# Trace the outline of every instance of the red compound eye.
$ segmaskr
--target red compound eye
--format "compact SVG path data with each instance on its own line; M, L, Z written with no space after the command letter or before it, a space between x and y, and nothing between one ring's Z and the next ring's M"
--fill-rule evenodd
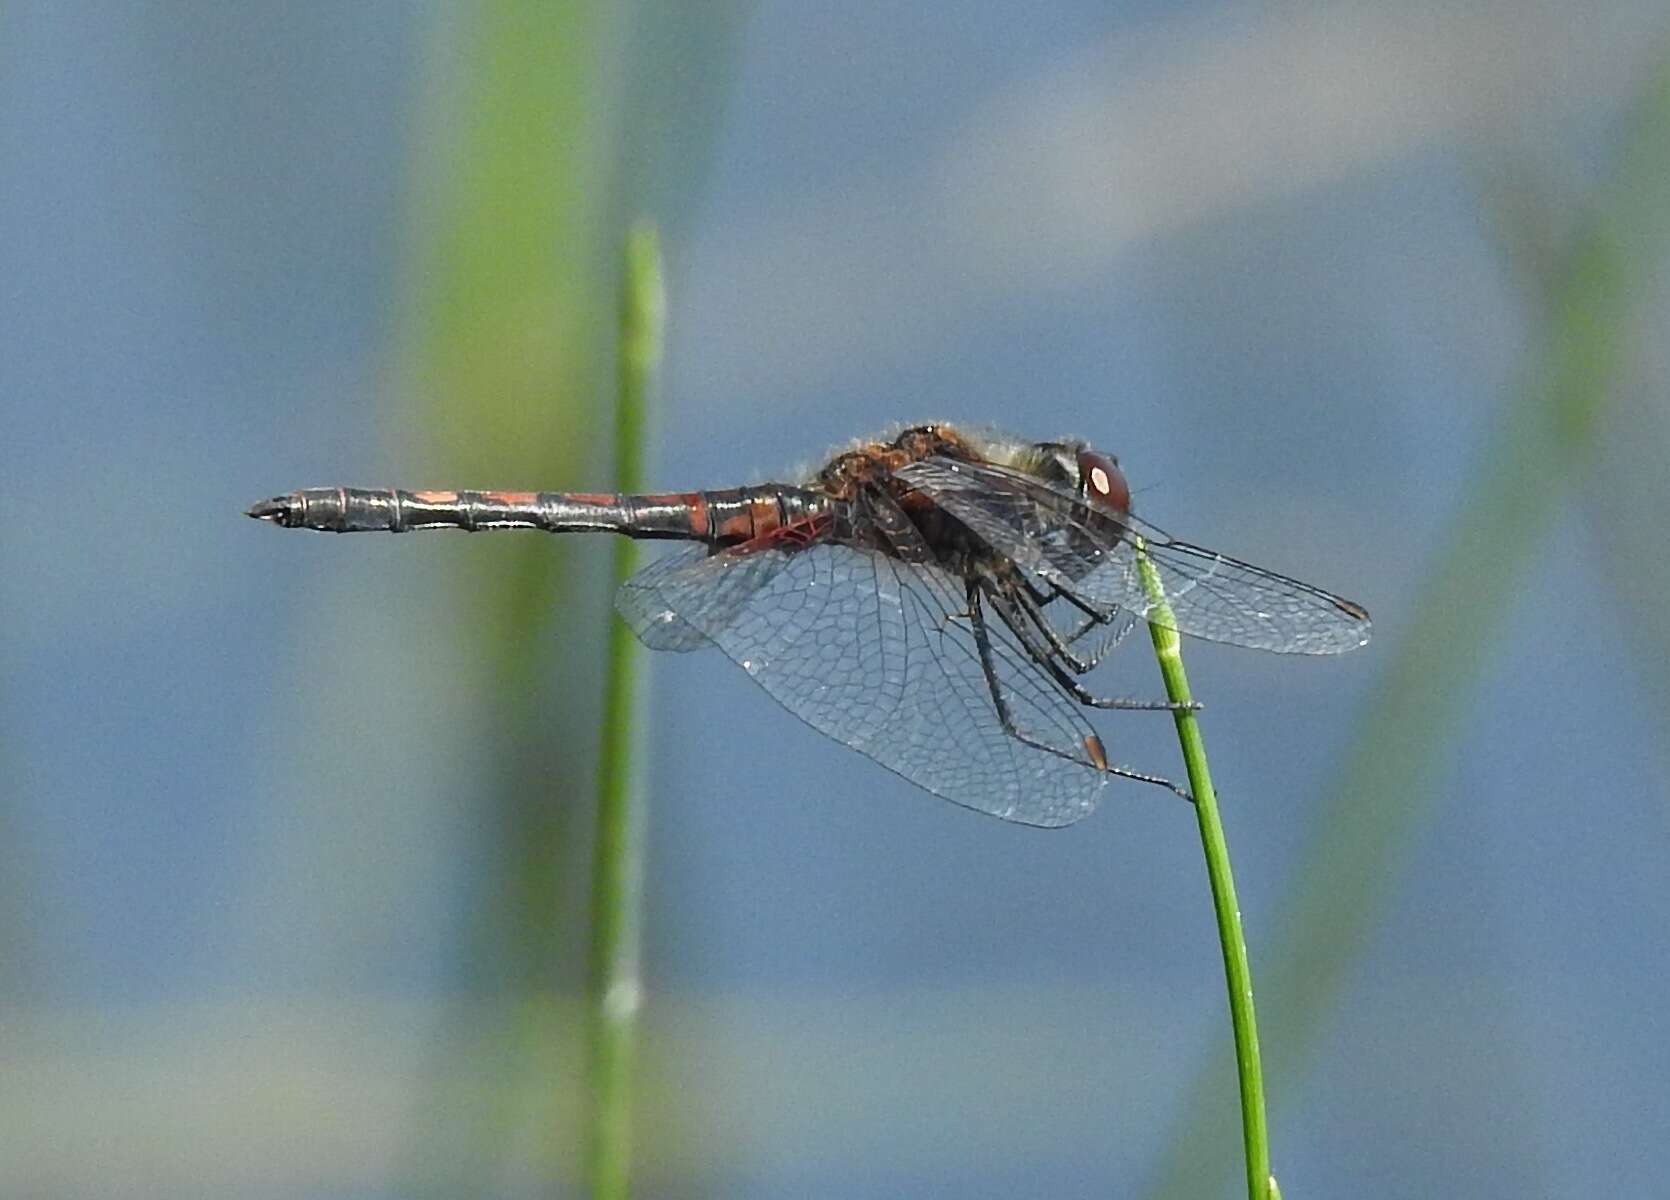
M1078 451L1077 458L1081 487L1087 499L1094 503L1121 513L1128 513L1130 505L1130 493L1128 484L1115 459L1110 455L1089 449Z

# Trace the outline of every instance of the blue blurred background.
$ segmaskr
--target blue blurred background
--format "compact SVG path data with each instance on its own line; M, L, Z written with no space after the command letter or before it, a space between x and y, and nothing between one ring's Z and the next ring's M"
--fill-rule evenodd
M1122 457L1144 513L1177 532L1356 597L1376 615L1374 644L1340 660L1294 661L1203 645L1188 650L1236 860L1265 1033L1275 1165L1286 1195L1659 1195L1670 1120L1667 450L1670 446L1670 15L1661 3L1269 4L651 4L47 5L0 6L0 1190L11 1196L577 1196L587 872L610 546L529 536L335 539L273 532L239 515L254 499L312 483L607 490L620 237L637 216L659 221L668 264L668 343L650 475L660 489L757 482L896 420L955 419L1089 439ZM1095 817L1059 833L1013 828L936 800L797 723L716 652L653 662L645 1022L638 1129L639 1194L656 1197L1238 1195L1240 1150L1221 969L1192 813L1157 789L1114 785ZM1120 761L1180 775L1166 719L1107 713L1099 725ZM1120 656L1118 691L1158 695L1153 661L1136 638Z

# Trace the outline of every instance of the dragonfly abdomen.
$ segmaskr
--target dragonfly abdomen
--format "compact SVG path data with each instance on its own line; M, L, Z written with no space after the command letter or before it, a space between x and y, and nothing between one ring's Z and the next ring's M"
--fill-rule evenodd
M252 505L247 514L285 527L330 532L403 532L447 527L471 531L524 528L555 532L612 532L636 538L696 540L727 544L746 541L823 510L830 502L822 494L779 484L704 492L635 495L486 491L420 491L335 487L304 489Z

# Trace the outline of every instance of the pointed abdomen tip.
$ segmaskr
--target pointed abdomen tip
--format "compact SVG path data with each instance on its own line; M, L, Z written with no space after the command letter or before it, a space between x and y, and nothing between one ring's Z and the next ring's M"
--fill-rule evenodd
M289 497L280 496L261 501L250 506L246 511L246 515L252 518L274 522L283 523L291 512L293 507Z

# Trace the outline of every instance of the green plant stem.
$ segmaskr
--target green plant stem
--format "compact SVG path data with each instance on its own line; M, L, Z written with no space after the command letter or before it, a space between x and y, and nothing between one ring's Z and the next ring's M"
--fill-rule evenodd
M1198 821L1222 949L1235 1045L1241 1104L1249 1200L1267 1200L1278 1193L1270 1170L1267 1125L1251 975L1227 843L1219 814L1199 724L1192 707L1180 707L1173 713ZM1181 657L1180 638L1158 574L1138 541L1138 563L1145 590L1152 604L1148 624L1169 701L1178 706L1191 706L1193 702Z
M640 648L623 621L610 623L601 748L592 901L589 1160L587 1174L593 1200L623 1200L630 1192L632 1074L637 1020L642 1000L640 953L645 808L635 767L642 698ZM659 359L664 302L657 237L653 226L639 225L627 239L619 352L619 388L615 434L617 487L623 492L641 490L647 403ZM623 537L615 545L614 574L617 585L636 569L636 543Z

